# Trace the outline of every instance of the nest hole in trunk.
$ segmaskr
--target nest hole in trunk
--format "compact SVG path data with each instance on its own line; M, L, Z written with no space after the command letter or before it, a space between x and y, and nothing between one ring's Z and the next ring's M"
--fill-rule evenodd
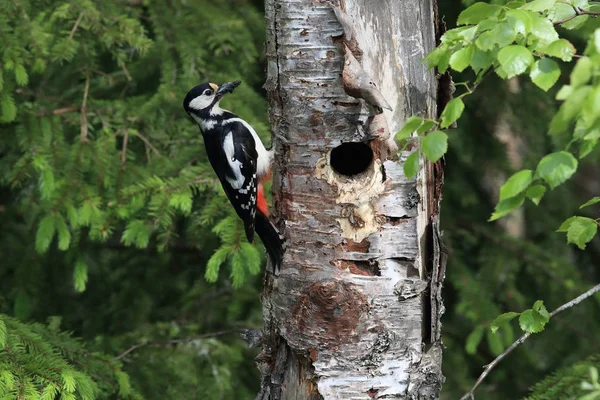
M348 177L353 177L366 171L372 164L374 156L373 151L367 143L357 142L346 142L348 143L343 143L332 150L330 154L330 164L332 169L339 174Z

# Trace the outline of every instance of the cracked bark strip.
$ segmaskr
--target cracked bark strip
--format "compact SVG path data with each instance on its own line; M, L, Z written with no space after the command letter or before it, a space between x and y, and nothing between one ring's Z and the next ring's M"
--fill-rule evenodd
M366 101L371 115L366 122L368 135L378 139L380 143L378 152L382 160L387 159L388 155L397 152L398 148L390 132L386 117L383 113L383 108L392 112L392 108L381 93L369 75L362 67L360 63L363 53L358 43L354 23L354 19L341 9L340 5L327 1L344 31L344 65L342 75L342 80L346 93L353 97L362 99Z
M442 309L440 293L443 274L440 269L439 237L434 237L431 221L437 218L439 196L437 176L433 167L424 164L423 173L416 179L405 178L401 163L411 152L402 153L397 161L381 148L387 133L397 131L409 115L436 116L436 80L419 61L435 44L432 1L346 0L338 11L328 3L317 0L270 0L266 1L268 78L265 86L269 92L270 116L276 152L273 186L276 213L288 239L288 247L279 276L266 276L263 297L264 334L262 340L263 350L257 361L263 378L257 399L406 399L437 398L442 383L439 317ZM372 155L359 172L347 173L338 165L332 165L332 151L347 143L363 143ZM350 151L338 160L352 171L362 158ZM356 82L343 81L345 65L351 55L351 66ZM345 47L340 45L340 33L354 41L361 56L344 41ZM378 114L364 104L379 105L383 112ZM364 86L376 88L383 101ZM348 95L348 85L356 97Z

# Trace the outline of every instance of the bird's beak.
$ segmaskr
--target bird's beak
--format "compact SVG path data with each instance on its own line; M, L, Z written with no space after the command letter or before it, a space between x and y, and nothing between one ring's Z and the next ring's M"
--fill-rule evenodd
M232 82L228 82L221 85L219 87L216 93L216 94L219 98L223 96L227 93L232 93L235 88L241 84L241 81L234 81Z

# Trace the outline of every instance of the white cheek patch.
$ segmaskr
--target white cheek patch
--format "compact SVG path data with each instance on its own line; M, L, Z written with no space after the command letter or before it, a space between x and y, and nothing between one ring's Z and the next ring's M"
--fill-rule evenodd
M208 107L212 104L214 95L212 96L201 95L196 97L189 103L189 107L192 109L200 111Z

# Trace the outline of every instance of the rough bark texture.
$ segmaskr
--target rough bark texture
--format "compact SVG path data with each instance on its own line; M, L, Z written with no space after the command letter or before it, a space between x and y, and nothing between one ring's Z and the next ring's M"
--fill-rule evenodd
M420 60L435 46L434 0L276 0L266 0L267 25L268 89L273 137L276 154L273 185L276 217L289 242L281 273L266 278L263 299L265 328L262 352L257 361L264 379L257 399L437 399L443 380L441 369L440 315L444 312L440 294L444 271L438 223L438 209L442 175L441 165L425 163L417 179L406 179L400 164L412 151L404 152L398 161L388 132L396 132L411 114L435 118L437 83L433 72L427 72ZM352 147L337 147L348 142L365 144Z

